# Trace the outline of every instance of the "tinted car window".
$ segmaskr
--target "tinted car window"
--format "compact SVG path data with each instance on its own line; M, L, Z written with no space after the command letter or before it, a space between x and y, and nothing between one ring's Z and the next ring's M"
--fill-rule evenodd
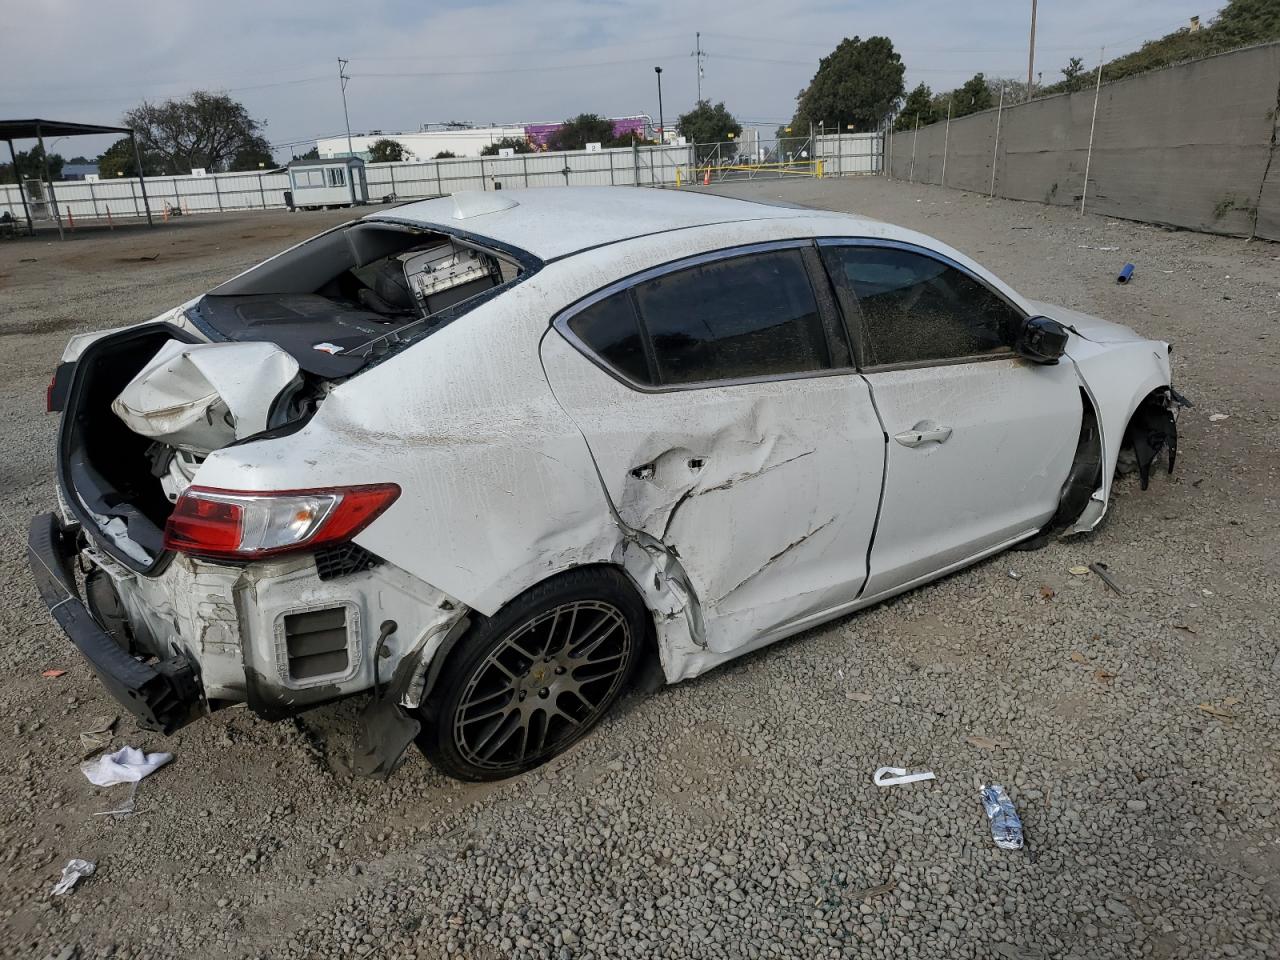
M570 319L568 325L575 335L601 358L632 380L646 384L652 382L634 309L628 291L624 290L603 299L581 311Z
M673 384L796 373L826 368L831 364L815 301L800 251L791 249L733 257L666 274L639 284L635 289L640 316L651 341L661 384Z
M996 293L967 274L939 260L905 250L859 246L823 247L823 254L835 283L856 299L861 319L860 344L864 366L951 359L1009 353L1022 321L1021 315Z

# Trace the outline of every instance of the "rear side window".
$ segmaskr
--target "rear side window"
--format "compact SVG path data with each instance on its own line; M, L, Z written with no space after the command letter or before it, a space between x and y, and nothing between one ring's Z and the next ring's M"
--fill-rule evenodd
M856 300L860 326L859 337L863 364L868 366L939 361L1009 353L1022 321L1020 313L996 293L966 273L932 257L900 249L859 246L824 247L824 260L845 302Z
M716 261L669 273L638 284L634 289L640 319L651 342L660 384L678 384L779 375L825 369L831 364L816 304L800 250L789 249L752 254Z
M603 360L634 381L646 384L652 383L640 331L629 291L624 290L603 299L579 312L569 320L569 327L576 336Z

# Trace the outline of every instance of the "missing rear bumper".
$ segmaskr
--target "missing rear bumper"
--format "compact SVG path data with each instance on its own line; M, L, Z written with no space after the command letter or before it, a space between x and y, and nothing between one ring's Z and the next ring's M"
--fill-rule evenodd
M64 527L53 513L45 513L32 518L28 538L28 562L40 594L55 621L81 653L108 692L132 714L144 728L169 734L199 716L202 700L198 677L190 660L180 654L150 664L133 658L93 617L79 595L71 564L75 551L76 527Z

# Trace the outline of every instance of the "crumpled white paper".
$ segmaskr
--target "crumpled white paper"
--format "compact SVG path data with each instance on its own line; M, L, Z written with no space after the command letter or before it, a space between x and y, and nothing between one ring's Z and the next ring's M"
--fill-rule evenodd
M59 896L69 893L81 878L91 876L95 871L96 867L93 862L80 859L71 859L62 870L60 879L51 890L52 894Z
M170 753L161 752L146 754L138 748L124 747L118 751L100 756L94 759L82 762L81 769L88 780L95 785L104 787L122 783L138 782L172 760L174 756Z

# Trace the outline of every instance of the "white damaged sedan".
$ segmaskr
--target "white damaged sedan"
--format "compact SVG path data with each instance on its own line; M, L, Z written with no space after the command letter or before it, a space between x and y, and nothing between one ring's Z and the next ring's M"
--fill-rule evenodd
M233 703L273 719L354 694L368 694L356 756L361 773L390 773L412 740L447 774L475 780L512 776L564 750L596 723L642 669L671 683L1009 548L1093 529L1102 519L1119 461L1136 464L1143 486L1162 451L1173 468L1179 395L1172 389L1168 346L1115 324L1027 299L958 251L921 234L861 218L702 195L633 188L562 188L455 195L394 208L322 233L148 323L73 339L49 387L50 409L62 412L57 453L58 510L31 521L30 568L52 614L106 686L145 726L166 732Z

